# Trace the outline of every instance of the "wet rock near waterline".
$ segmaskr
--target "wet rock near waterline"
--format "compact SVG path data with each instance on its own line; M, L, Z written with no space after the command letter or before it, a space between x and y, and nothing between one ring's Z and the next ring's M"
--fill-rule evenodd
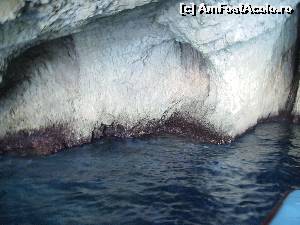
M221 135L214 131L212 127L201 125L199 122L188 119L176 114L175 114L166 120L152 121L146 124L140 123L133 127L127 128L120 124L114 123L107 125L102 124L93 130L90 140L82 139L73 139L72 131L68 127L67 125L55 127L49 127L41 130L21 131L15 134L9 134L0 140L0 154L14 152L25 155L28 154L34 154L43 155L52 154L65 149L83 144L87 144L98 140L110 138L136 138L148 136L169 134L192 139L195 141L216 144L221 144L230 143L234 138L225 135Z
M51 127L39 130L34 130L28 131L24 130L19 132L15 134L8 134L4 138L0 139L0 153L17 152L21 153L26 153L43 154L41 155L54 153L60 150L74 146L78 144L70 139L70 134L68 129L64 126L60 126L58 127Z

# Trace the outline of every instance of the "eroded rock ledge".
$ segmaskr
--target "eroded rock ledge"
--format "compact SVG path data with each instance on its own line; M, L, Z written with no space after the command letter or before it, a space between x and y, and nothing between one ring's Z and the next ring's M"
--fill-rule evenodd
M253 126L260 120L276 116L287 110L287 104L292 87L294 68L297 32L297 13L290 15L206 15L194 17L181 17L178 12L179 1L102 1L59 0L55 1L31 1L15 0L5 6L10 8L10 13L0 12L0 70L3 76L0 86L0 152L34 149L42 153L55 152L60 149L89 142L99 138L112 136L123 137L134 137L144 135L166 133L189 136L206 142L219 143L227 143ZM298 1L289 0L285 1L272 1L274 5L289 5L295 8ZM297 114L298 99L296 103L293 113ZM234 5L243 1L229 1ZM207 1L209 5L219 1ZM264 4L261 0L255 4Z

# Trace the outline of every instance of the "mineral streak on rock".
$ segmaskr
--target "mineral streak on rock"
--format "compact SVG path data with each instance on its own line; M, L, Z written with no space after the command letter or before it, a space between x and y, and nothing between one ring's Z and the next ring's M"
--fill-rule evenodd
M5 15L0 10L0 72L3 76L0 80L0 151L8 151L22 149L34 149L42 153L51 153L61 149L106 137L137 137L146 135L167 133L188 136L202 141L220 144L228 143L261 120L279 115L287 109L287 103L293 84L293 65L297 34L297 14L288 15L205 15L194 17L182 17L179 13L179 1L171 0L165 1L135 0L113 1L54 0L10 1L6 0L1 3L10 9ZM271 3L276 6L289 5L295 8L298 1L292 0L281 1L275 0ZM230 4L238 4L244 1L234 0ZM215 4L219 1L211 0L206 4ZM258 0L252 4L265 4Z

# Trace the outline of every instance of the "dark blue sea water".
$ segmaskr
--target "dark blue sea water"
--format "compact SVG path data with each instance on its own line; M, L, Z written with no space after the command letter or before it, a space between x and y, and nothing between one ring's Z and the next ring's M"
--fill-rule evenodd
M0 224L160 224L253 225L260 224L285 191L294 188L300 188L300 126L278 123L270 123L260 125L230 145L221 146L196 143L187 139L172 137L154 137L142 139L114 140L107 140L62 152L54 155L46 156L19 157L10 155L0 156Z

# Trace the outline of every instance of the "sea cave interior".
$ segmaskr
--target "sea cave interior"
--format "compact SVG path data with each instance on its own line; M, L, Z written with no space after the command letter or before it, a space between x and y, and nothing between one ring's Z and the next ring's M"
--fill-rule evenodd
M212 225L300 225L300 69L299 0L294 0L256 0L249 4L241 0L208 0L202 1L150 0L0 0L0 224L179 224ZM204 11L210 7L215 7L213 11Z

